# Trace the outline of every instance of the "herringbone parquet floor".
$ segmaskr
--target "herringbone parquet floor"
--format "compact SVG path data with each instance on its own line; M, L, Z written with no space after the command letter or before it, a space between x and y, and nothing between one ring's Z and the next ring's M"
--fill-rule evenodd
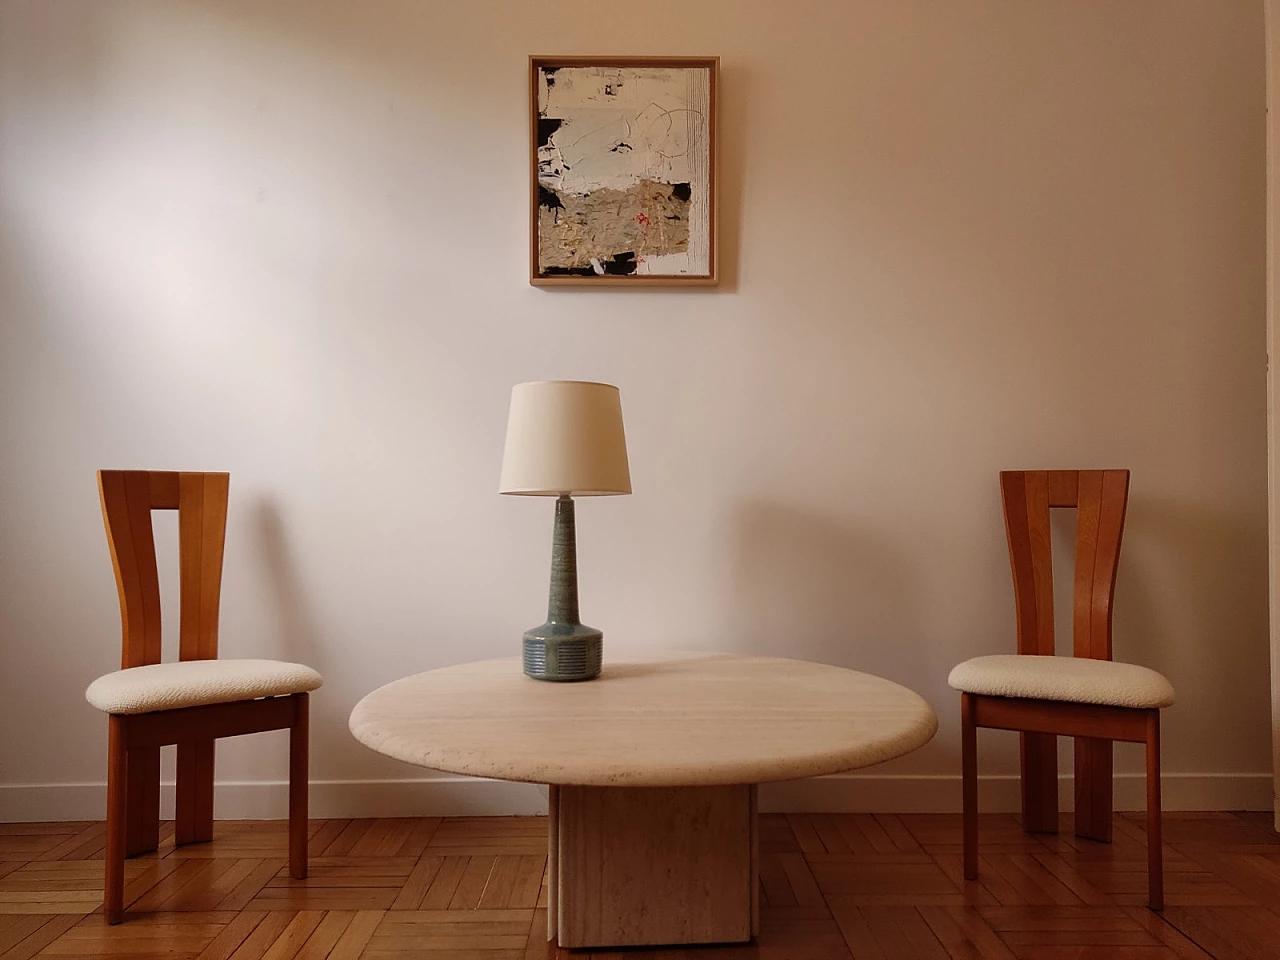
M755 945L572 953L545 944L545 819L533 818L330 820L312 822L312 874L305 882L288 878L283 822L218 822L215 842L174 849L169 830L157 852L128 862L127 923L107 928L101 918L103 824L87 823L0 824L0 957L199 958L203 960L412 960L543 960L556 957L799 960L992 958L996 960L1174 960L1178 958L1280 958L1280 840L1263 814L1202 813L1166 815L1166 909L1162 917L1145 910L1144 836L1139 818L1120 814L1113 845L1076 840L1066 822L1059 836L1027 836L1012 815L982 818L982 879L966 883L960 876L960 818L949 815L766 815L762 823L762 932Z

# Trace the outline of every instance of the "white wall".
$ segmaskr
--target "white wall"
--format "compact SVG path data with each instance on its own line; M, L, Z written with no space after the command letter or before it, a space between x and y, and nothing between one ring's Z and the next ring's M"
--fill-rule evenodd
M583 613L613 647L670 645L794 656L858 667L910 685L936 705L943 728L925 750L874 771L875 784L836 784L839 803L945 807L958 802L958 721L945 674L959 658L1013 649L1013 615L995 472L1004 467L1129 466L1134 480L1116 612L1116 654L1166 671L1180 692L1164 728L1172 804L1269 806L1264 329L1264 41L1261 3L1182 0L751 2L658 0L637 11L578 2L62 2L0 1L0 718L0 817L100 814L106 722L81 699L85 683L119 662L116 602L92 475L99 466L229 470L234 476L221 634L223 654L296 657L327 674L313 705L318 813L390 810L394 793L357 783L423 775L358 746L345 731L349 708L371 688L419 669L516 652L520 633L544 613L551 505L495 495L509 385L533 378L601 378L622 386L636 495L583 503L579 513ZM722 287L700 292L555 292L528 287L526 57L532 53L722 55ZM219 780L247 784L281 780L285 746L275 734L220 746ZM1006 778L1016 770L1016 737L984 734L983 770ZM483 791L456 789L446 808L481 804ZM1120 749L1120 770L1140 771L1138 754Z

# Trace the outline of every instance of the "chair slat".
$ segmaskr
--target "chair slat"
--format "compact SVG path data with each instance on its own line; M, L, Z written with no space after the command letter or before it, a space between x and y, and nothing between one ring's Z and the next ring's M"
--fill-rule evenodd
M201 633L204 640L206 657L217 657L220 601L229 492L229 475L224 473L206 475L205 494L201 595Z
M199 561L202 554L204 492L204 476L197 473L182 473L179 478L179 497L180 629L179 660L208 659L201 655L200 611L199 607L201 570Z
M150 509L179 509L179 474L174 471L149 471Z
M217 655L219 604L229 486L229 475L224 473L182 473L179 477L179 549L181 577L181 610L179 654L181 660L215 659Z
M1099 543L1098 535L1102 503L1102 471L1080 471L1077 510L1073 621L1073 654L1078 657L1109 659L1109 651L1100 648L1106 646L1105 641L1095 648L1091 631L1094 596L1097 585L1095 576Z
M161 614L158 575L150 515L151 492L149 475L144 471L99 471L99 488L107 536L119 593L122 624L122 668L159 663L161 658Z
M1099 520L1097 557L1094 569L1094 586L1090 630L1092 656L1110 660L1112 656L1112 612L1127 505L1129 474L1127 470L1103 470L1101 505Z
M1043 470L1028 473L1026 484L1027 500L1028 532L1031 544L1033 577L1037 612L1037 632L1034 652L1051 656L1055 651L1055 636L1052 555L1049 497L1049 474Z
M1077 506L1079 494L1079 479L1080 471L1069 470L1048 471L1049 485L1049 507L1073 507Z
M1053 593L1049 517L1049 476L1047 471L1010 471L1000 473L1007 537L1013 576L1019 653L1052 655L1054 651Z
M1034 652L1038 620L1030 538L1027 531L1027 510L1025 474L1009 472L1000 475L1007 540L1014 585L1015 615L1019 652Z
M1077 527L1076 594L1074 624L1074 652L1076 656L1110 660L1112 656L1111 624L1112 610L1127 498L1129 475L1125 470L1081 471L1081 496Z

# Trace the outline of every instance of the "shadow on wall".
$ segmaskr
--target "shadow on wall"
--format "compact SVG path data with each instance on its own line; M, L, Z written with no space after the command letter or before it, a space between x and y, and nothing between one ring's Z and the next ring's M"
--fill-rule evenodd
M299 578L296 563L290 549L281 513L273 500L263 497L254 506L254 526L258 540L261 560L269 588L264 592L275 615L275 634L279 640L277 648L281 658L314 667L328 681L336 667L325 654L323 645L317 642L322 632L307 600L306 591ZM325 743L325 753L333 752L329 745L351 743L346 726L346 711L312 708L311 715L311 738L313 743ZM316 696L325 696L323 687ZM313 749L313 779L315 774Z
M286 539L279 508L271 499L260 498L255 506L256 526L263 563L270 579L282 654L291 659L315 658L319 653L312 640L317 634L317 625L309 610ZM312 662L313 667L323 672L323 664Z
M1193 681L1203 696L1194 703L1181 698L1167 716L1173 733L1184 723L1202 727L1220 724L1244 734L1252 729L1262 741L1267 738L1267 701L1262 684L1243 691L1239 683L1242 665L1249 674L1265 674L1269 670L1266 530L1195 503L1130 495L1117 585L1113 637L1114 658L1151 667L1165 673L1179 692ZM1245 763L1249 748L1236 747ZM1168 639L1180 635L1185 639L1176 646ZM1215 758L1207 755L1197 759L1206 765ZM1215 644L1203 642L1208 637L1222 638ZM1220 711L1219 719L1207 716Z
M865 529L856 529L839 520L807 513L786 505L756 502L742 505L733 520L733 608L728 615L734 650L835 664L882 675L902 682L917 674L925 654L921 627L912 614L919 602L919 586L899 545ZM893 622L883 621L885 610L893 610Z

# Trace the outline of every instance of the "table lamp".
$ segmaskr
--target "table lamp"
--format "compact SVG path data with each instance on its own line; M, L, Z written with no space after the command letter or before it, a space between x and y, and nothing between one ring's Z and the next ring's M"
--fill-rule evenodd
M544 381L519 384L513 387L500 484L501 494L556 497L547 622L523 633L523 666L525 675L541 680L571 681L592 679L601 672L603 632L579 623L574 505L573 497L630 494L631 489L619 391L615 385L577 381Z

